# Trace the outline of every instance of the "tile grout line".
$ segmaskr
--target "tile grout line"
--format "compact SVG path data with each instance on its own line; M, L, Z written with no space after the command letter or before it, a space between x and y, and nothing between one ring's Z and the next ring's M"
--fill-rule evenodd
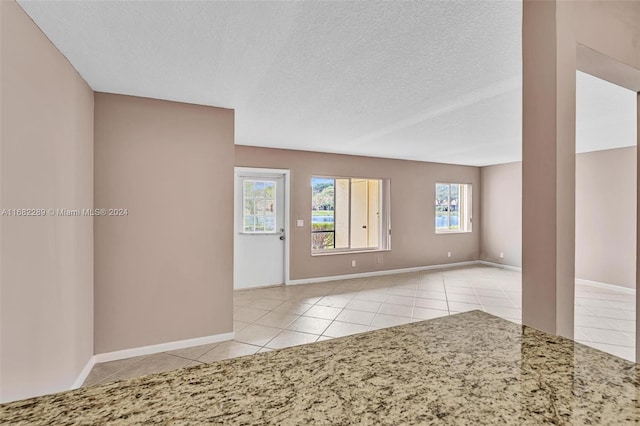
M443 287L445 295L445 299L447 306L447 310L449 317L451 314L451 310L449 305L449 301L446 283L444 278L444 274L441 269L440 271L442 282Z

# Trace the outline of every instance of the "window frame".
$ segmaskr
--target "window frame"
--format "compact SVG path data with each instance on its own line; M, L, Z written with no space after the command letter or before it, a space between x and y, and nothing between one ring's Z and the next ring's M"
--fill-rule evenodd
M310 179L311 193L311 205L313 205L313 179L332 179L334 182L334 224L333 231L316 231L315 233L322 232L334 232L334 248L335 246L335 234L336 230L335 223L335 203L336 199L335 182L340 179L349 180L349 199L348 203L349 211L348 215L349 221L348 227L349 233L348 237L349 243L349 248L314 249L312 238L310 246L312 256L320 256L369 252L376 252L391 251L390 189L391 187L390 178L348 176L312 174ZM379 230L378 243L377 247L366 247L351 248L351 234L352 214L351 185L353 180L360 180L358 179L371 180L377 180L379 183L379 209L378 226ZM311 227L310 238L314 234L313 228L313 206L311 211Z
M450 211L451 202L451 185L458 185L458 218L458 229L439 229L436 224L437 214L437 204L434 205L434 226L435 234L439 235L473 233L473 223L472 219L473 215L473 200L472 196L473 190L473 186L471 183L436 181L434 185L434 200L437 200L437 195L438 185L446 185L449 187L447 209L448 216L450 224L451 210ZM464 229L460 229L461 223L464 223ZM465 187L462 192L460 187Z
M278 233L277 216L277 200L278 182L274 179L268 179L262 178L258 179L250 178L244 178L242 181L242 225L241 234L252 235L272 235ZM274 223L273 230L267 231L268 230L255 231L257 219L259 217L267 218L267 214L259 215L256 212L256 205L255 186L256 182L269 183L273 183L273 197L268 199L263 197L262 200L271 200L273 208L272 214ZM246 182L252 182L254 186L254 192L252 198L254 205L253 214L247 215L245 214L247 197L246 188ZM245 221L246 217L253 217L253 231L245 229Z

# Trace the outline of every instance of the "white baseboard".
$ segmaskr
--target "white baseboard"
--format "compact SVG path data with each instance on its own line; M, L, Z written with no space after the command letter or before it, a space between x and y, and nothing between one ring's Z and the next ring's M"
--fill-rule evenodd
M445 264L425 266L388 270L383 270L359 273L312 278L289 280L286 284L291 285L307 284L312 283L325 282L348 279L362 278L395 274L402 273L417 272L427 270L452 268L456 267L474 265L478 264L478 261L467 261Z
M88 376L95 365L96 361L95 356L91 356L85 366L72 385L70 389L71 390L80 388L85 381Z
M234 332L226 333L189 339L164 343L128 349L94 355L95 363L99 363L112 361L134 357L136 356L147 355L179 349L231 340L234 338Z
M234 338L234 332L190 339L140 347L100 354L93 355L88 361L85 366L71 386L69 390L80 388L87 378L94 366L98 363L106 362L124 359L137 356L147 355L174 350L179 349L231 340Z
M594 281L577 278L575 280L576 284L582 284L600 288L609 290L613 290L623 292L629 294L635 294L637 289L634 289L618 285L611 284Z
M605 289L619 291L630 294L635 294L636 290L634 289L618 285L600 282L577 278L575 278L575 284L582 284ZM513 266L500 264L488 261L480 260L479 263L484 265L506 269L515 271L522 272L522 268Z
M507 270L517 271L518 272L522 272L522 268L514 266L487 261L483 260L479 260L478 263L483 265L495 267Z
M91 356L77 377L73 382L70 387L67 388L69 382L63 383L49 383L50 387L41 388L36 387L31 389L30 393L25 394L19 393L14 395L6 396L6 394L0 394L0 404L46 395L80 388L92 370L95 364L95 357Z

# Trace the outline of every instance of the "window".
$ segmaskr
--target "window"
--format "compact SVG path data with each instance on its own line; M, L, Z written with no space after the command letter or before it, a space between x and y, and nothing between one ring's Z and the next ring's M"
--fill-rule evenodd
M312 213L311 222L312 252L316 254L320 253L339 252L353 250L385 250L390 248L389 194L390 183L388 179L347 178L328 177L312 177Z
M276 182L271 180L253 180L245 179L243 182L243 233L276 233Z
M470 184L444 183L436 183L435 192L435 227L436 233L459 232L471 232L472 218L471 219L472 212L471 197L472 189Z

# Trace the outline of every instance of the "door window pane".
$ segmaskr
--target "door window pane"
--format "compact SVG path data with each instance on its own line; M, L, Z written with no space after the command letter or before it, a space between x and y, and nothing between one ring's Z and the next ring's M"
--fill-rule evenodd
M248 233L276 233L276 222L275 218L276 212L276 193L277 189L275 181L265 180L253 180L245 179L243 183L243 232Z

